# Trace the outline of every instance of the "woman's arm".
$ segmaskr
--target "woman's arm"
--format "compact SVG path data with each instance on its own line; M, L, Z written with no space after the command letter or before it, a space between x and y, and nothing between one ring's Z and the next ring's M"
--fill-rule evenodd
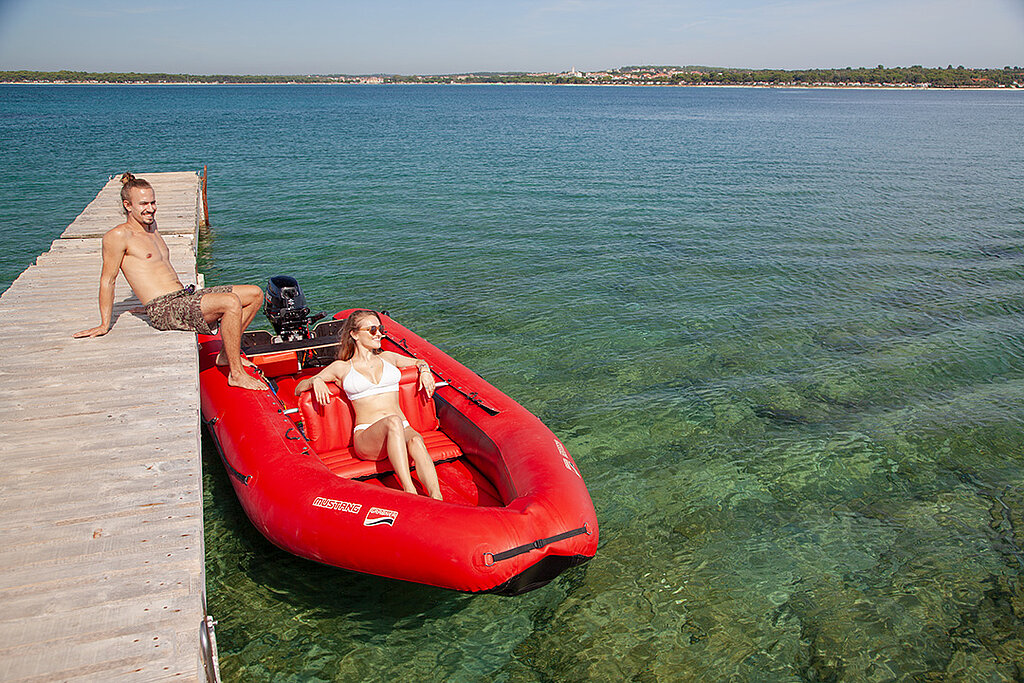
M344 361L334 361L315 376L301 380L295 387L295 395L299 396L302 392L312 388L316 400L320 405L325 405L330 401L331 397L326 385L328 381L339 381L344 375L348 368L348 363Z
M399 368L408 367L413 365L417 366L419 373L419 388L425 392L428 398L433 395L435 388L435 380L427 362L421 359L413 357L403 356L393 352L383 352L382 355L387 354L387 359Z

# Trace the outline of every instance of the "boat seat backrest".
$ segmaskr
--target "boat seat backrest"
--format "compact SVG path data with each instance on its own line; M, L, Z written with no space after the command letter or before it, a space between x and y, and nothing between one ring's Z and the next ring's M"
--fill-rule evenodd
M402 412L409 421L412 428L421 433L437 430L439 425L433 398L428 398L425 393L419 390L419 373L416 366L402 368L399 389L399 402Z
M264 375L266 378L274 378L287 375L292 375L300 371L300 366L297 353L293 351L278 352L253 356L251 359Z
M321 405L315 400L312 390L303 391L299 397L298 405L307 438L319 453L348 447L350 445L354 424L351 404L334 382L326 385L332 397L326 405Z
M354 413L350 401L335 383L331 382L327 386L333 398L325 407L315 401L312 390L303 391L299 398L298 404L306 435L315 450L320 453L350 447L354 422ZM418 372L415 365L402 369L399 387L399 405L411 427L422 434L436 430L439 424L433 400L418 390Z

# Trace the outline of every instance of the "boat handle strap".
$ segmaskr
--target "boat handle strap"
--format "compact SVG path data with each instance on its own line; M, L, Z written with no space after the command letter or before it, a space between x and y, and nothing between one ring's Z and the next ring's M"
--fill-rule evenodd
M555 536L536 540L532 542L498 553L485 553L485 556L490 555L492 561L488 564L493 564L528 552L535 549L540 549L551 543L561 541L585 533L589 534L588 526L585 523L582 527L561 533Z
M211 436L215 444L218 453L229 474L237 479L243 484L248 486L253 475L247 475L240 472L232 466L225 455L213 426L219 422L219 418L215 417L207 422L208 432Z

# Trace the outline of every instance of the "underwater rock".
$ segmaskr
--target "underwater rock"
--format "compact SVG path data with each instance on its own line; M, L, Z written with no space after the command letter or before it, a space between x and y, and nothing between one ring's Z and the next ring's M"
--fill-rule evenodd
M765 429L764 421L754 412L750 406L742 402L720 403L713 404L715 430L717 434L739 440L761 439L764 435Z
M885 335L876 327L857 321L849 321L841 326L822 326L814 332L813 339L817 345L829 351L841 353L845 355L861 353L874 347Z
M815 374L815 382L813 390L816 395L828 403L848 408L856 408L864 405L868 398L875 394L884 393L885 389L876 383L872 384L869 378L862 372L845 371L834 368L825 368Z
M798 389L796 385L775 380L767 380L746 392L746 398L750 403L755 414L781 424L804 424L820 422L828 418L829 410L817 400Z

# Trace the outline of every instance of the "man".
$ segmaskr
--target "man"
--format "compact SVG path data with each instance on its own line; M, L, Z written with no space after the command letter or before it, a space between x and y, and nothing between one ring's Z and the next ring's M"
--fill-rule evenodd
M159 232L155 221L156 201L154 190L148 182L125 173L122 179L121 197L127 221L106 232L102 240L103 259L99 291L100 326L74 333L75 338L102 336L110 331L115 283L119 269L143 305L153 327L162 330L187 330L210 335L219 323L223 345L215 363L229 366L228 385L255 390L267 389L265 384L246 372L245 365L253 365L240 355L241 334L254 318L263 300L262 289L253 285L219 286L197 290L183 287L170 263L168 247Z

